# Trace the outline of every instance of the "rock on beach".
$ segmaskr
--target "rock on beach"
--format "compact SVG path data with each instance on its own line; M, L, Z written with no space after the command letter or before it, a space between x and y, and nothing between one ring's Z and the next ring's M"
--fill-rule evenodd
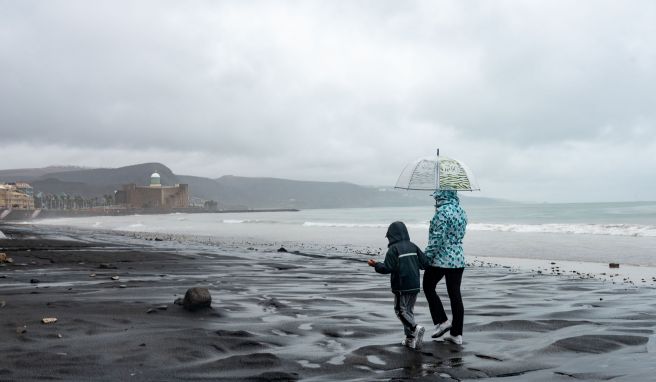
M192 311L197 310L203 308L207 308L211 307L212 299L208 288L196 287L188 289L183 300L183 307L188 310Z

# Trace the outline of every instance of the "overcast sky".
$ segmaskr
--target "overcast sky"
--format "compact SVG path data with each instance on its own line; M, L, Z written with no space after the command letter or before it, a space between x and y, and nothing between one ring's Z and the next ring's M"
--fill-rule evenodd
M652 1L289 1L0 1L0 169L47 166L56 164L112 167L155 161L168 165L175 173L213 177L229 174L349 182L367 185L393 185L405 164L415 158L432 155L438 146L442 154L465 161L478 177L483 196L530 201L613 201L656 200L656 2Z

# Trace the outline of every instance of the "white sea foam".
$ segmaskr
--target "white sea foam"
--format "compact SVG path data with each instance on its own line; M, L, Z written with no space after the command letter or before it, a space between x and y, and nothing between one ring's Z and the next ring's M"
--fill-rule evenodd
M500 224L472 223L467 226L467 230L478 231L513 232L518 233L553 233L576 234L600 235L623 236L646 237L656 237L656 226L648 225L624 224Z
M306 227L345 228L369 228L380 229L380 228L387 229L391 223L354 223L332 222L316 222L308 221L301 224ZM426 223L409 223L411 224L406 224L407 228L414 229L428 229L429 225Z
M245 222L245 220L233 219L226 219L222 220L222 223L229 224L241 224Z
M389 224L371 223L348 223L326 222L304 222L302 225L306 227L330 227L353 228L387 228Z
M220 221L225 224L288 224L288 222L279 221L271 220L249 219L225 219Z

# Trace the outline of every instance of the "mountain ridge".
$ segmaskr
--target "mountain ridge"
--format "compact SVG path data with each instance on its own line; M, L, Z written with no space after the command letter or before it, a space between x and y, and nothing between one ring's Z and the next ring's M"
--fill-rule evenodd
M295 208L299 209L320 208L371 207L430 205L433 203L427 192L407 191L394 190L391 186L386 188L360 185L343 181L339 182L295 180L271 177L244 177L233 175L225 175L218 178L211 178L189 175L178 175L165 165L156 161L115 168L78 168L62 167L67 171L42 171L40 176L34 177L38 169L0 170L0 181L26 180L32 184L35 193L64 193L86 197L101 196L121 189L124 184L133 183L140 185L148 185L152 172L159 172L162 185L188 184L191 197L216 201L219 207L224 209L273 208ZM26 179L19 179L23 170ZM481 198L463 197L468 200Z

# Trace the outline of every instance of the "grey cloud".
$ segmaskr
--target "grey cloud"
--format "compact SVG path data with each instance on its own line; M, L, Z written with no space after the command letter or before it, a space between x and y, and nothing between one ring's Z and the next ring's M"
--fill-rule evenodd
M118 150L126 154L151 149L179 160L181 153L233 167L220 173L287 176L377 184L392 183L404 160L432 153L437 144L489 174L512 173L517 177L542 176L504 162L501 168L488 166L490 156L525 155L528 146L541 150L559 148L572 142L588 142L590 151L616 143L632 149L649 148L656 139L656 32L656 5L638 0L629 7L613 2L541 2L528 5L506 1L480 3L416 1L274 2L210 1L205 2L53 1L0 2L0 69L0 125L3 144L54 145L79 149ZM500 184L499 193L510 192ZM498 176L488 182L499 184Z

